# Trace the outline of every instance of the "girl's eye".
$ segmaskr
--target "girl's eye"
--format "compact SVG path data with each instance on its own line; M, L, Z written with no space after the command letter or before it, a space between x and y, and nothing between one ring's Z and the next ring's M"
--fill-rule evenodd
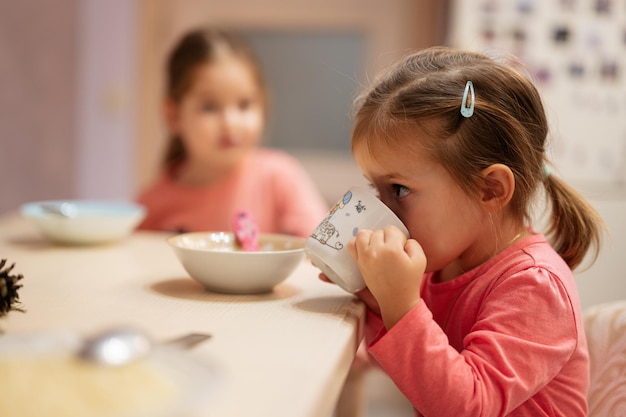
M205 102L201 104L201 110L204 112L213 112L218 110L218 106L214 103L210 102Z
M402 198L407 196L410 192L410 190L406 187L402 185L398 184L392 184L392 187L394 191L394 195L398 198Z
M248 110L252 105L252 101L247 99L239 102L239 109L243 111Z

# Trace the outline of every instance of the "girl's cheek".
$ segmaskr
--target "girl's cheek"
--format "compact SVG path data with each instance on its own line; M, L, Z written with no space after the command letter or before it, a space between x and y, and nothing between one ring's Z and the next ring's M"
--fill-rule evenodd
M394 198L384 198L386 199L381 199L386 206L390 208L403 223L405 223L405 219L407 218L407 214L403 208L402 205L398 204L397 200Z

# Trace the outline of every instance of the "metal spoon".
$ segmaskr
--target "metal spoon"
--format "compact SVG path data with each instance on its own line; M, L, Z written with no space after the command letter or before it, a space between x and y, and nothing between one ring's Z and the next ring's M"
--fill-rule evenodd
M130 328L119 328L103 332L85 340L78 353L79 357L89 361L108 366L122 366L140 359L147 357L151 352L155 345L151 338L144 333L138 330ZM212 335L200 333L191 333L163 342L165 344L181 348L190 348L205 340L209 339Z

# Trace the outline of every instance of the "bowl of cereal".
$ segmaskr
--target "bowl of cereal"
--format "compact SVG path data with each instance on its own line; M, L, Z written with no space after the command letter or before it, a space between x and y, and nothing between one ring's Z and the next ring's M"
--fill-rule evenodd
M228 232L193 232L180 234L169 238L168 242L184 268L191 277L203 285L207 290L224 293L243 294L250 294L270 292L278 284L285 280L305 257L304 252L305 238L281 234L258 234L258 251L243 250L234 233Z

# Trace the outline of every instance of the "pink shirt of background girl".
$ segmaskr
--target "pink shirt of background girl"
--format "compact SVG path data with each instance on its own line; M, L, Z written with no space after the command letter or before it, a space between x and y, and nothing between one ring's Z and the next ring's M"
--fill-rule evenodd
M187 186L176 183L173 177L176 168L167 171L150 187L139 196L138 202L146 206L148 215L139 228L144 230L187 231L231 231L233 219L237 212L243 210L249 212L258 224L261 233L281 233L307 237L325 215L328 208L326 203L312 181L297 160L284 152L271 149L261 148L252 152L244 163L242 169L218 183L206 187Z

